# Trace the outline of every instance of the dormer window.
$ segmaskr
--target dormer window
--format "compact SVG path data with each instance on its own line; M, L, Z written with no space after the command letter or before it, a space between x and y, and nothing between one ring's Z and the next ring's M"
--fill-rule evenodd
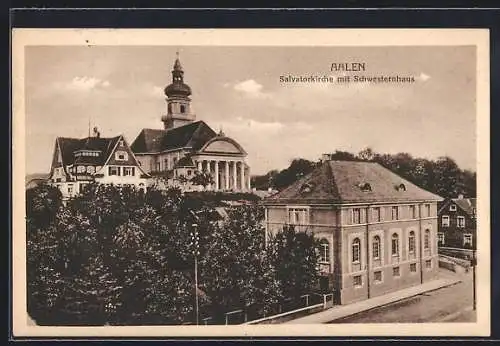
M309 183L306 183L301 186L300 191L302 193L308 193L312 191L313 185Z
M128 153L124 151L116 151L115 155L115 159L118 161L127 161L128 159Z
M397 186L396 185L396 190L399 191L406 191L406 187L405 184L402 183L400 184Z
M368 183L361 183L359 186L361 190L361 191L365 192L369 192L372 191L371 185Z

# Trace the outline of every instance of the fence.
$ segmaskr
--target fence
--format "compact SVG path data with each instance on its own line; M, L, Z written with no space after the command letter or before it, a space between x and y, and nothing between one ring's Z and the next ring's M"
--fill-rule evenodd
M212 316L202 317L200 325L218 325L223 324L227 325L244 324L274 323L276 320L302 316L314 312L323 310L334 305L334 294L329 294L310 293L300 296L300 299L287 298L273 308L274 313L268 316L262 316L251 306L244 309L238 309L223 313L223 319L217 319Z

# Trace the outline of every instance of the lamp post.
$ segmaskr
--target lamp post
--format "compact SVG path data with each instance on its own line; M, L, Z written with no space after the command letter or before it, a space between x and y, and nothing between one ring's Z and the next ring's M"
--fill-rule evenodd
M197 258L199 254L199 244L198 225L196 224L192 224L193 228L191 234L191 243L193 246L194 263L195 281L195 303L196 321L196 325L199 325L199 314L198 291L198 268Z
M476 310L476 267L477 263L476 254L476 235L473 234L472 239L472 255L471 264L473 271L473 298L473 310Z

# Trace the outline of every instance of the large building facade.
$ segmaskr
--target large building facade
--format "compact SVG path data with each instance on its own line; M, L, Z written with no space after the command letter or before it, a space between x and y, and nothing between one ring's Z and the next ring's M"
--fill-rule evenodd
M131 147L141 166L145 171L153 176L162 176L167 178L169 185L183 186L187 188L194 187L190 182L196 174L205 173L212 177L212 181L204 188L209 190L222 191L234 191L238 192L250 190L250 168L246 161L247 154L240 144L220 131L217 133L203 121L197 121L191 106L191 88L184 81L184 72L178 56L172 70L172 82L164 90L166 97L166 113L160 118L164 125L162 129L143 129L132 143Z
M320 240L320 265L321 276L320 285L324 291L333 292L337 304L344 304L373 297L428 281L436 277L438 266L437 237L437 204L441 198L415 185L376 163L366 162L324 160L312 173L264 201L265 213L266 239L286 225L294 225L297 230L311 232Z

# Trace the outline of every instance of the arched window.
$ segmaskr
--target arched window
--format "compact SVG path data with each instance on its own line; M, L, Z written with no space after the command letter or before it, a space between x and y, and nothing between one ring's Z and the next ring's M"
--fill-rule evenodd
M321 262L325 262L329 263L330 261L330 256L329 243L327 239L322 239L320 240L319 251L319 261Z
M410 231L408 239L408 249L410 253L414 253L415 251L415 233L414 231Z
M372 253L373 259L379 259L380 257L380 238L379 236L375 236L373 237L372 248Z
M180 111L181 113L185 113L186 109L186 106L185 105L181 105L180 107Z
M428 229L426 229L424 235L424 249L429 249L430 245L430 230Z
M360 240L359 238L355 238L353 241L352 246L352 262L354 263L358 263L360 262L361 248L360 244Z
M393 256L398 256L399 254L399 237L397 233L394 233L392 236L392 247L391 245L392 250L391 252Z

